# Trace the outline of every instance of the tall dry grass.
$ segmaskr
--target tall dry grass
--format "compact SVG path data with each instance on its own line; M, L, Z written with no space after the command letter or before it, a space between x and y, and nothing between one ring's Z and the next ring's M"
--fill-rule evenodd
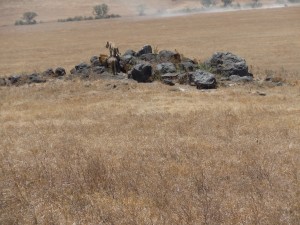
M202 92L186 87L184 92L176 91L158 83L148 84L139 84L124 81L66 82L58 81L51 83L29 86L1 88L0 145L0 224L298 224L300 220L299 178L300 122L299 85L269 88L252 85L240 86L233 88L221 88L215 91ZM263 90L268 94L264 97L254 94L256 90Z

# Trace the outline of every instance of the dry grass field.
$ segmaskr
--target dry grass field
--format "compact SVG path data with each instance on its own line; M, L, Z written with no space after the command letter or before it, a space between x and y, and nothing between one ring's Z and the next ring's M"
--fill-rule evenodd
M177 50L187 56L204 60L211 56L215 51L230 51L245 58L249 65L265 70L277 70L283 68L291 72L299 71L300 53L300 44L299 40L300 34L300 7L287 7L288 8L218 13L192 15L183 17L159 18L143 18L137 17L108 20L61 23L49 23L30 26L10 26L0 27L0 76L25 72L42 71L50 67L64 66L68 71L75 65L83 61L89 61L90 57L107 51L104 46L107 40L112 40L118 44L122 53L130 48L138 50L145 44L157 46L160 50L164 49Z
M0 27L0 70L2 75L43 70L49 67L63 66L69 69L77 63L105 50L103 44L107 40L115 40L123 52L128 48L137 49L145 43L164 49L177 49L185 55L203 60L210 56L214 51L230 51L244 57L251 66L256 79L272 73L287 83L275 88L259 82L207 91L201 91L188 86L169 87L157 82L145 84L139 84L129 80L116 81L110 80L87 81L75 80L71 81L55 80L42 84L27 85L16 87L0 87L0 224L212 224L300 224L300 100L299 65L300 7L289 8L195 15L169 18L124 18L112 20L68 23L51 23L18 27L10 26ZM266 96L257 95L256 91L266 92Z
M0 133L1 137L0 186L0 224L298 224L300 219L299 178L300 123L299 86L290 86L262 89L268 93L264 98L251 92L261 88L250 85L232 88L220 88L215 91L203 92L183 86L185 92L177 92L159 83L147 84L138 84L127 81L97 81L92 83L59 81L42 85L1 88L1 104Z

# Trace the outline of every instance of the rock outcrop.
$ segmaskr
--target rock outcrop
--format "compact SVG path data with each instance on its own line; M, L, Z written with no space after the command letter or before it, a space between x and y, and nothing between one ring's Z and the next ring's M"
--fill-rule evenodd
M139 57L140 56L144 54L152 53L152 49L151 45L146 45L141 48L143 49L141 49L137 52L136 52L135 56Z
M253 75L249 73L246 61L242 58L229 52L217 52L208 60L204 64L200 64L196 61L182 56L176 51L163 50L158 53L153 53L151 45L146 45L136 52L133 50L128 50L121 56L117 55L116 58L120 67L117 74L112 74L109 69L108 56L104 54L100 54L100 56L92 56L87 64L83 62L76 65L71 69L68 75L63 67L59 67L54 70L50 68L41 73L35 73L28 75L15 75L0 79L0 86L6 86L36 83L43 83L50 79L64 79L68 80L73 79L124 79L128 78L140 82L150 82L158 80L167 85L175 85L176 83L195 86L199 89L207 89L216 88L218 82L221 86L228 87L232 86L232 82L240 84L253 81ZM265 82L270 82L277 79L267 77Z
M150 82L150 78L152 75L152 67L150 63L141 63L134 66L131 72L130 78L131 78L139 82Z
M216 79L214 75L208 72L200 70L197 70L194 72L189 73L189 80L190 84L194 84L197 88L198 89L211 89L216 88L217 83Z
M245 59L242 58L229 52L215 52L209 60L207 60L205 64L209 67L210 67L212 72L215 73L228 77L232 75L243 76L254 76L248 72L248 67L246 63Z

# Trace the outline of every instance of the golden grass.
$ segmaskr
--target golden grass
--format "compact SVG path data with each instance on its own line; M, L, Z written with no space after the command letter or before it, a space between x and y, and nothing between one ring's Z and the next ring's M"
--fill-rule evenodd
M298 224L300 220L300 199L299 164L300 134L299 43L295 40L299 35L299 7L285 9L263 10L159 19L95 21L63 24L51 23L34 26L0 28L0 70L2 75L44 69L61 65L69 69L75 64L105 50L103 43L107 40L115 40L123 51L127 48L136 49L146 43L166 49L176 49L188 56L202 60L219 50L228 50L245 57L249 64L256 66L251 69L255 76L263 78L267 74L274 75L278 80L287 80L290 84L280 87L270 87L257 83L201 92L193 87L179 86L186 91L179 91L178 87L171 88L155 82L151 84L138 84L129 80L119 81L69 81L55 80L42 84L0 88L0 224ZM267 96L259 96L256 91L266 92Z
M299 98L299 86L290 86L267 88L249 85L204 92L185 86L181 86L186 91L180 92L159 83L147 84L138 84L128 81L116 81L74 82L55 81L44 84L0 89L1 100L0 139L0 224L267 224L296 224L300 221L299 188L300 111ZM257 89L268 92L265 97L254 94Z
M136 50L140 49L145 44L150 44L161 49L177 50L188 57L195 57L202 61L208 58L216 51L230 51L245 58L249 65L258 67L262 70L278 70L283 67L289 71L299 71L300 52L300 43L297 39L300 35L300 7L287 7L287 8L204 14L167 18L123 18L111 20L90 21L66 23L49 23L32 26L14 26L0 27L0 70L2 76L17 73L39 71L52 67L62 66L69 70L80 61L89 61L91 56L107 52L104 46L107 40L111 40L118 44L122 53L130 48Z

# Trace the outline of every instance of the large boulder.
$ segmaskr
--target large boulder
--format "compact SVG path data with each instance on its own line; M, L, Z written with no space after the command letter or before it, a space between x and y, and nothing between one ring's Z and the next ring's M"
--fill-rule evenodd
M212 55L212 56L206 63L206 65L210 67L212 70L212 72L220 74L224 76L228 77L232 75L245 76L251 76L253 75L248 72L248 67L246 63L245 59L242 58L229 52L217 52Z
M135 55L138 57L144 54L152 53L152 47L150 45L147 45L143 46L141 50L138 51Z
M214 75L208 72L200 70L196 70L195 72L190 72L189 75L189 80L190 84L192 84L196 85L197 89L211 89L216 88L216 83L217 85L216 79Z
M177 63L181 62L181 58L180 54L172 51L167 50L163 50L159 52L158 57L159 61L162 62L170 62Z
M141 63L134 66L131 72L131 74L130 78L131 78L139 82L149 82L152 75L152 68L151 64L147 63Z
M174 73L176 72L176 68L174 64L169 62L165 62L167 63L162 63L157 65L156 68L157 71L161 74L170 73Z

